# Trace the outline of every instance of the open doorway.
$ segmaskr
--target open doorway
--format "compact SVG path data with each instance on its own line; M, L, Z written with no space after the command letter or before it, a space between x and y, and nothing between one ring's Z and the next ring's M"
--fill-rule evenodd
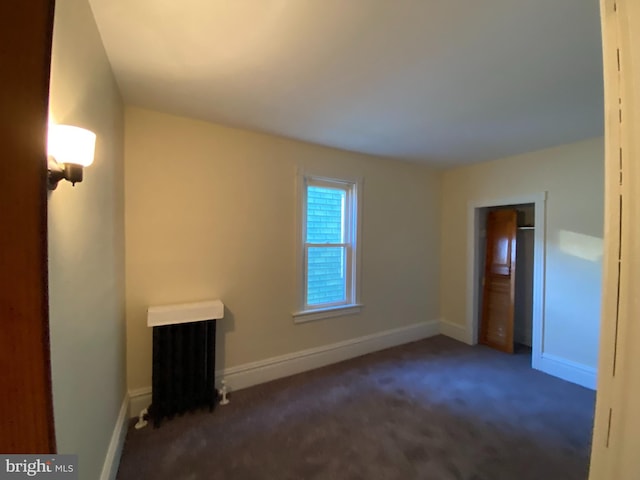
M524 227L518 230L517 237L521 244L520 262L525 265L517 275L516 300L517 309L514 313L514 338L522 347L531 349L532 368L541 369L542 345L544 319L543 306L544 282L544 260L546 213L545 208L546 192L535 194L489 200L470 204L468 208L468 260L471 264L468 269L469 293L467 319L469 330L472 334L472 344L478 343L480 320L482 309L482 282L484 271L486 240L484 232L488 211L509 208L519 210L518 226Z

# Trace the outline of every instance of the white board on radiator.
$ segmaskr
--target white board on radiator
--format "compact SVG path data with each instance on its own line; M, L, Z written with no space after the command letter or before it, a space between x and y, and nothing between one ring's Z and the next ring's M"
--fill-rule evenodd
M177 324L220 319L224 317L224 304L218 299L214 300L191 303L157 306L152 306L148 308L147 323L148 327L152 327Z

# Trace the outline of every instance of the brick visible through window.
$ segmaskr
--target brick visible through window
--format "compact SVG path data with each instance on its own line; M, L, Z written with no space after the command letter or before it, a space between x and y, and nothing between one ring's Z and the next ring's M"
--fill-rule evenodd
M311 244L328 243L323 247L310 247L307 251L307 305L314 305L346 301L345 268L345 246L330 247L329 244L342 244L344 239L344 207L346 192L342 189L312 186L307 186L307 211L306 220L307 242Z

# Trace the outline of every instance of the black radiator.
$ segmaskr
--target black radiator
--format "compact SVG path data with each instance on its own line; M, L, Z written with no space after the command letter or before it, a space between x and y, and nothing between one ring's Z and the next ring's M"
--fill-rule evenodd
M156 428L164 418L171 418L175 415L205 407L211 410L217 405L218 393L215 387L215 364L216 320L194 322L153 327L152 403L148 413Z

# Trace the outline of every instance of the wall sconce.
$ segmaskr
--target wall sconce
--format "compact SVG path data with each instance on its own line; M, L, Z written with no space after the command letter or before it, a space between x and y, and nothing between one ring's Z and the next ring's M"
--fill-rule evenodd
M66 125L50 125L48 135L48 190L54 190L60 180L64 179L74 184L83 180L83 168L93 163L96 137L94 133L88 130L78 127Z

